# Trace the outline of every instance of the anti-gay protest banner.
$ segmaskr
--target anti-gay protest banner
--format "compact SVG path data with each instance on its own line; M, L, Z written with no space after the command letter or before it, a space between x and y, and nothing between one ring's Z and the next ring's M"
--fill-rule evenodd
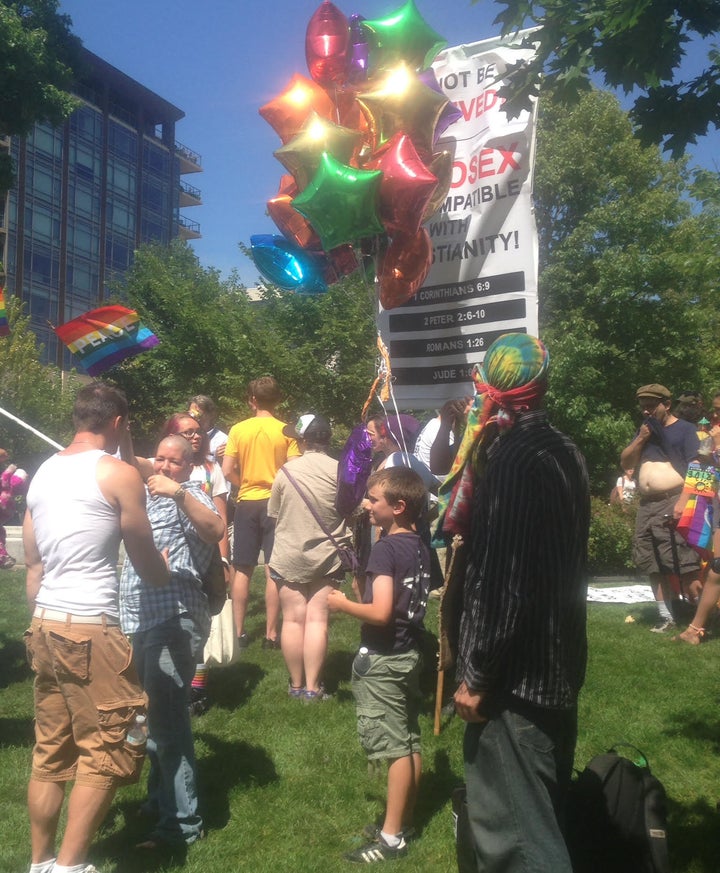
M157 346L159 342L158 337L140 322L138 314L133 310L117 305L110 305L92 310L54 329L58 337L79 360L86 372L91 376L97 376L121 361Z
M472 393L471 376L474 364L483 362L484 352L499 335L510 331L537 334L537 280L538 246L531 199L535 132L535 111L521 113L516 119L507 118L498 93L510 66L531 57L533 49L518 47L525 31L510 39L497 38L450 48L438 55L432 67L444 92L462 114L448 129L436 148L454 149L452 180L446 200L427 224L433 247L433 264L423 285L409 302L390 310L379 309L378 326L390 354L396 400L405 408L436 408L449 399Z

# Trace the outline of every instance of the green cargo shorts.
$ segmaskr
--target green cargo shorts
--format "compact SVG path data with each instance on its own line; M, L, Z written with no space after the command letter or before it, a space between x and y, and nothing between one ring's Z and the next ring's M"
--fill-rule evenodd
M420 732L418 718L421 700L419 678L421 657L418 651L412 650L404 653L386 655L374 654L369 656L370 660L369 668L362 674L358 673L354 661L352 673L352 688L356 703L358 733L361 745L370 760L399 758L420 752Z

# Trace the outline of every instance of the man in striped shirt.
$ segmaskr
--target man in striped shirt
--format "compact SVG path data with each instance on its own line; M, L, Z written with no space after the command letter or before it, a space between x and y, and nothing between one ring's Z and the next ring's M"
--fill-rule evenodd
M572 873L561 827L564 798L570 781L577 730L577 698L584 679L586 660L586 587L585 568L590 510L588 476L583 458L572 442L549 424L541 404L546 388L548 353L540 341L521 333L503 336L490 347L477 378L478 404L482 407L473 457L474 478L467 535L468 559L458 661L459 688L455 695L456 711L467 723L464 748L469 816L478 870L511 873Z

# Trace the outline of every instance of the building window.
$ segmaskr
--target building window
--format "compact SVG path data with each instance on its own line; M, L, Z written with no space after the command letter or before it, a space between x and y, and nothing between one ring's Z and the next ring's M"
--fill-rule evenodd
M130 130L114 121L110 121L109 126L109 149L112 154L129 159L135 160L137 155L137 136Z

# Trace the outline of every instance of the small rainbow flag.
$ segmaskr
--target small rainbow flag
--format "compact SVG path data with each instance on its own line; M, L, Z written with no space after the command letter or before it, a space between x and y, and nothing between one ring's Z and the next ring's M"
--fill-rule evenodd
M4 291L1 287L0 290L0 337L9 336L10 331L5 304Z
M137 312L118 305L111 305L92 310L54 329L56 334L72 353L78 357L83 367L89 375L96 376L125 359L151 349L159 344L159 338L140 322Z
M676 528L690 545L702 554L711 552L713 526L713 503L718 491L719 470L711 465L693 461L688 466L683 493L689 495L685 506Z

